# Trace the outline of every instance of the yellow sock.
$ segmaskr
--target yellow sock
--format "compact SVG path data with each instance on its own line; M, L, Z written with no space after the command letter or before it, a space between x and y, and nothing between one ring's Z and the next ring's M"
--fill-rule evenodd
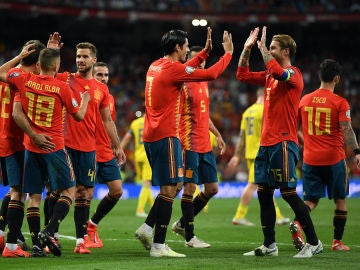
M148 199L148 194L147 190L151 189L150 188L145 186L142 186L138 199L137 212L138 213L143 213L145 210L145 206Z
M280 211L280 209L275 200L274 201L275 208L276 214L276 219L278 220L283 219L283 217Z
M150 186L146 186L145 188L144 186L144 191L146 194L146 201L150 207L151 208L153 206L154 202L154 198L152 194Z
M246 205L241 204L243 203L239 203L235 216L235 219L242 219L246 216L248 211L248 206Z

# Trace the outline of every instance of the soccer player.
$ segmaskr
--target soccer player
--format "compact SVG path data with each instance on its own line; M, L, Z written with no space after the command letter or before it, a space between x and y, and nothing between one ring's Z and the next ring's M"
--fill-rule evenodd
M333 239L331 250L340 251L346 251L351 249L342 243L342 239L347 218L347 209L346 200L349 190L347 175L347 165L345 161L346 154L345 149L351 153L351 156L355 156L358 168L360 164L360 152L356 137L351 125L350 108L349 103L343 98L333 93L337 84L339 84L342 74L342 66L337 62L330 59L326 59L321 63L319 75L321 83L319 88L311 93L306 95L301 99L299 107L299 116L304 142L304 151L302 171L303 175L303 188L304 200L310 211L316 208L321 198L326 196L325 189L327 189L328 198L334 200L335 209L333 219L333 226L334 230Z
M32 234L40 230L40 216L35 214L39 212L42 192L45 186L44 179L48 179L52 190L56 189L60 191L61 195L54 208L53 214L48 225L38 233L39 240L38 247L46 245L55 256L61 256L61 251L55 242L53 235L60 222L64 219L69 211L74 195L75 181L71 163L65 149L63 130L63 106L78 122L84 118L90 97L88 93L83 94L80 107L78 104L69 86L65 83L59 81L54 78L60 66L60 50L46 48L41 51L39 56L40 68L40 76L17 69L12 69L8 71L6 79L8 83L15 86L19 93L15 96L13 116L16 123L25 133L24 143L25 147L24 174L24 192L29 193L28 215L32 208L36 217L29 222L29 227ZM1 72L8 63L22 58L24 54L20 54L1 67Z
M245 148L245 157L248 170L248 182L241 195L239 204L235 215L232 221L234 225L254 226L254 224L246 219L249 205L258 186L254 182L254 164L256 155L260 145L260 140L263 117L264 91L263 87L259 87L256 93L257 97L257 101L243 112L240 128L239 139L233 156L227 165L234 168L240 164L244 150ZM291 219L283 217L279 207L274 199L276 214L276 225L283 225L289 223Z
M204 70L195 68L207 57L212 45L211 40L211 28L208 28L207 42L204 49L194 58L185 63L189 48L187 33L180 30L171 30L164 34L161 41L164 57L153 62L150 66L146 76L145 99L146 110L143 135L145 150L152 169L152 186L160 186L160 190L145 222L135 232L136 237L141 241L145 248L150 249L150 257L185 257L185 255L173 251L165 243L167 228L171 218L173 200L182 187L184 173L181 144L179 138L179 123L180 91L184 82L213 80L223 72L232 58L233 46L231 34L224 30L223 45L225 52L218 62L209 68ZM152 240L152 230L155 225L154 237Z
M107 215L119 200L122 194L122 184L119 165L113 153L111 146L110 140L102 123L100 112L97 113L98 121L99 125L97 126L95 135L96 139L96 179L97 183L105 183L109 190L108 194L101 200L97 207L95 212L89 220L87 226L87 234L88 236L85 242L85 246L88 248L100 248L103 246L103 242L99 236L97 228L99 223L105 215ZM96 62L93 66L92 72L95 79L107 85L109 80L109 69L107 64L103 62ZM112 119L116 122L116 115L114 98L109 92L109 108Z
M26 195L22 191L22 187L24 160L24 144L23 146L24 133L17 125L14 121L12 116L14 100L16 89L11 89L7 83L1 81L1 98L3 106L1 107L0 122L1 129L0 152L1 167L4 180L9 183L10 187L8 207L4 201L2 207L7 208L6 219L9 230L6 241L6 249L0 247L3 257L14 257L26 255L24 246L20 245L21 249L16 245L21 242L25 243L21 231L24 215L24 203ZM39 73L38 57L41 50L45 48L44 44L37 40L30 40L24 44L24 47L30 45L29 49L34 52L21 59L17 70L24 72L28 72ZM43 254L43 250L34 246L32 254L34 256ZM6 80L6 70L1 75L1 80ZM0 246L5 236L0 237ZM22 237L22 240L17 240Z
M141 180L142 184L138 199L138 202L136 212L136 217L147 217L147 213L145 211L145 207L147 203L151 208L155 200L154 199L151 190L151 168L145 152L144 144L142 136L144 127L144 123L145 115L141 111L137 111L138 115L137 114L138 118L132 121L129 129L123 138L121 142L122 148L125 148L132 139L134 139L134 152L135 168L137 177Z
M296 44L291 36L284 34L273 35L269 48L266 47L266 25L262 30L261 40L257 40L259 28L253 29L244 44L243 50L240 56L236 78L243 82L264 86L264 102L263 123L259 150L255 159L255 182L258 186L257 192L260 205L261 222L264 239L263 244L254 250L243 254L247 256L278 256L278 250L275 239L275 232L276 214L273 199L274 189L279 188L283 198L291 207L303 228L308 242L299 253L293 257L298 258L306 258L322 252L323 248L322 244L317 237L309 212L305 204L296 191L297 179L295 166L298 160L297 114L300 98L303 88L302 74L298 68L291 65L291 58L296 54ZM251 49L256 42L266 67L266 71L249 72L249 60Z
M194 232L194 217L206 206L208 202L218 191L218 182L216 162L210 141L210 137L209 130L216 136L221 155L225 150L225 144L221 135L211 120L210 115L210 100L207 80L202 82L188 82L184 83L181 95L181 102L182 106L179 131L181 143L184 153L184 189L181 200L182 217L172 225L172 231L184 237L186 247L201 248L206 248L211 246L211 245L197 238ZM194 46L190 48L189 59L194 57L204 49L200 46ZM193 199L197 185L203 185L203 190ZM204 69L206 62L205 60L196 68Z
M67 116L65 123L65 144L74 168L76 183L74 217L76 232L76 245L74 249L74 253L81 254L88 254L92 252L86 247L84 236L87 237L87 228L89 217L89 212L91 200L93 196L95 181L95 175L96 127L102 122L106 132L110 139L117 162L121 165L125 162L126 157L121 147L116 127L111 117L109 106L109 91L107 86L94 78L92 74L92 68L97 60L97 49L91 42L83 42L76 45L76 59L77 73L65 72L57 75L57 79L67 82L70 86L74 93L75 97L79 100L83 92L88 92L91 97L85 117L80 123ZM57 48L61 47L62 43L60 43L61 36L56 32L49 36L48 47ZM112 204L116 204L116 200L109 198ZM98 117L99 110L101 117Z

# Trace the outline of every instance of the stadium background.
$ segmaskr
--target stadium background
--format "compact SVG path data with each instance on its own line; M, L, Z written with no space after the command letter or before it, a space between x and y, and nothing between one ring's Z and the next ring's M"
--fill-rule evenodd
M320 62L326 58L334 58L344 66L342 85L336 91L350 101L353 127L359 142L360 126L359 88L360 82L359 46L360 42L360 2L353 0L296 0L292 1L280 0L245 0L241 1L225 0L158 0L154 1L118 0L18 0L8 1L0 0L0 64L16 55L25 41L32 39L38 39L46 43L50 33L57 31L61 34L64 45L62 52L62 70L75 71L75 46L78 42L89 41L98 47L98 61L107 62L110 66L110 90L116 99L117 109L117 124L120 136L124 135L135 116L135 112L140 109L143 101L145 74L151 61L163 56L159 43L162 35L167 31L176 28L189 32L189 45L204 45L206 36L206 27L193 27L191 21L195 18L205 18L213 30L213 50L206 65L214 63L223 53L221 42L223 29L232 33L235 49L232 62L222 76L209 84L211 99L211 118L221 132L227 144L227 151L218 161L218 167L222 182L220 194L232 194L231 190L239 194L246 176L246 167L243 163L237 171L230 171L225 167L233 153L237 140L241 116L244 109L255 101L255 87L238 82L235 77L238 59L244 42L253 27L268 25L268 44L272 35L279 33L291 34L297 43L298 51L293 63L302 70L305 84L304 93L311 91L319 86L317 71ZM249 67L253 70L263 70L263 62L256 48L254 47ZM358 178L360 172L352 166L350 174L352 186L351 191L356 197L360 190ZM136 181L132 164L129 160L123 169L123 176L126 184ZM138 186L129 184L129 197L137 193ZM132 148L127 153L128 159L132 159Z

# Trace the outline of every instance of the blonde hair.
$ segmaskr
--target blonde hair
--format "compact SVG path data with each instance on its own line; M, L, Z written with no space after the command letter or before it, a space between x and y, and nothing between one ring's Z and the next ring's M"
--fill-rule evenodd
M280 46L282 49L289 48L290 52L290 58L291 58L296 54L296 50L297 46L296 43L292 37L288 35L284 34L278 34L273 36L272 41L276 41L279 42Z

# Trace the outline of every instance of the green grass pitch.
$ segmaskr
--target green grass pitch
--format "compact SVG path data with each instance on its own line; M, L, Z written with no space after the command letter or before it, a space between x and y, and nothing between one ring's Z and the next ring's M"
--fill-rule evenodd
M296 259L292 257L296 252L291 243L288 226L276 226L276 238L279 250L279 257L246 257L241 254L261 245L263 239L259 219L259 208L257 199L252 200L247 218L258 225L253 227L234 226L231 222L238 203L238 199L214 199L210 201L207 213L201 212L195 219L195 232L198 238L208 241L212 246L206 249L197 249L185 248L183 239L171 232L171 224L180 217L180 200L176 199L174 203L172 218L167 235L167 242L173 250L186 254L187 258L151 258L148 251L134 238L134 232L142 223L145 219L135 217L136 200L132 199L119 201L115 208L102 220L99 226L99 233L104 243L104 247L100 249L92 249L92 253L88 255L73 254L75 243L74 237L75 233L72 210L60 226L61 242L63 249L62 257L55 257L51 254L45 258L0 258L0 270L16 269L47 270L89 270L144 269L148 270L155 269L210 269L289 269L293 270L300 269L359 269L360 255L360 198L348 199L348 220L343 240L352 250L347 252L337 252L329 251L333 235L332 219L334 210L333 202L326 199L322 199L317 209L311 214L319 237L324 245L324 252L309 259ZM284 215L291 218L293 217L291 210L282 199L278 197L277 201ZM27 223L24 221L23 229L27 243L31 244ZM93 212L98 201L92 201L91 213Z

